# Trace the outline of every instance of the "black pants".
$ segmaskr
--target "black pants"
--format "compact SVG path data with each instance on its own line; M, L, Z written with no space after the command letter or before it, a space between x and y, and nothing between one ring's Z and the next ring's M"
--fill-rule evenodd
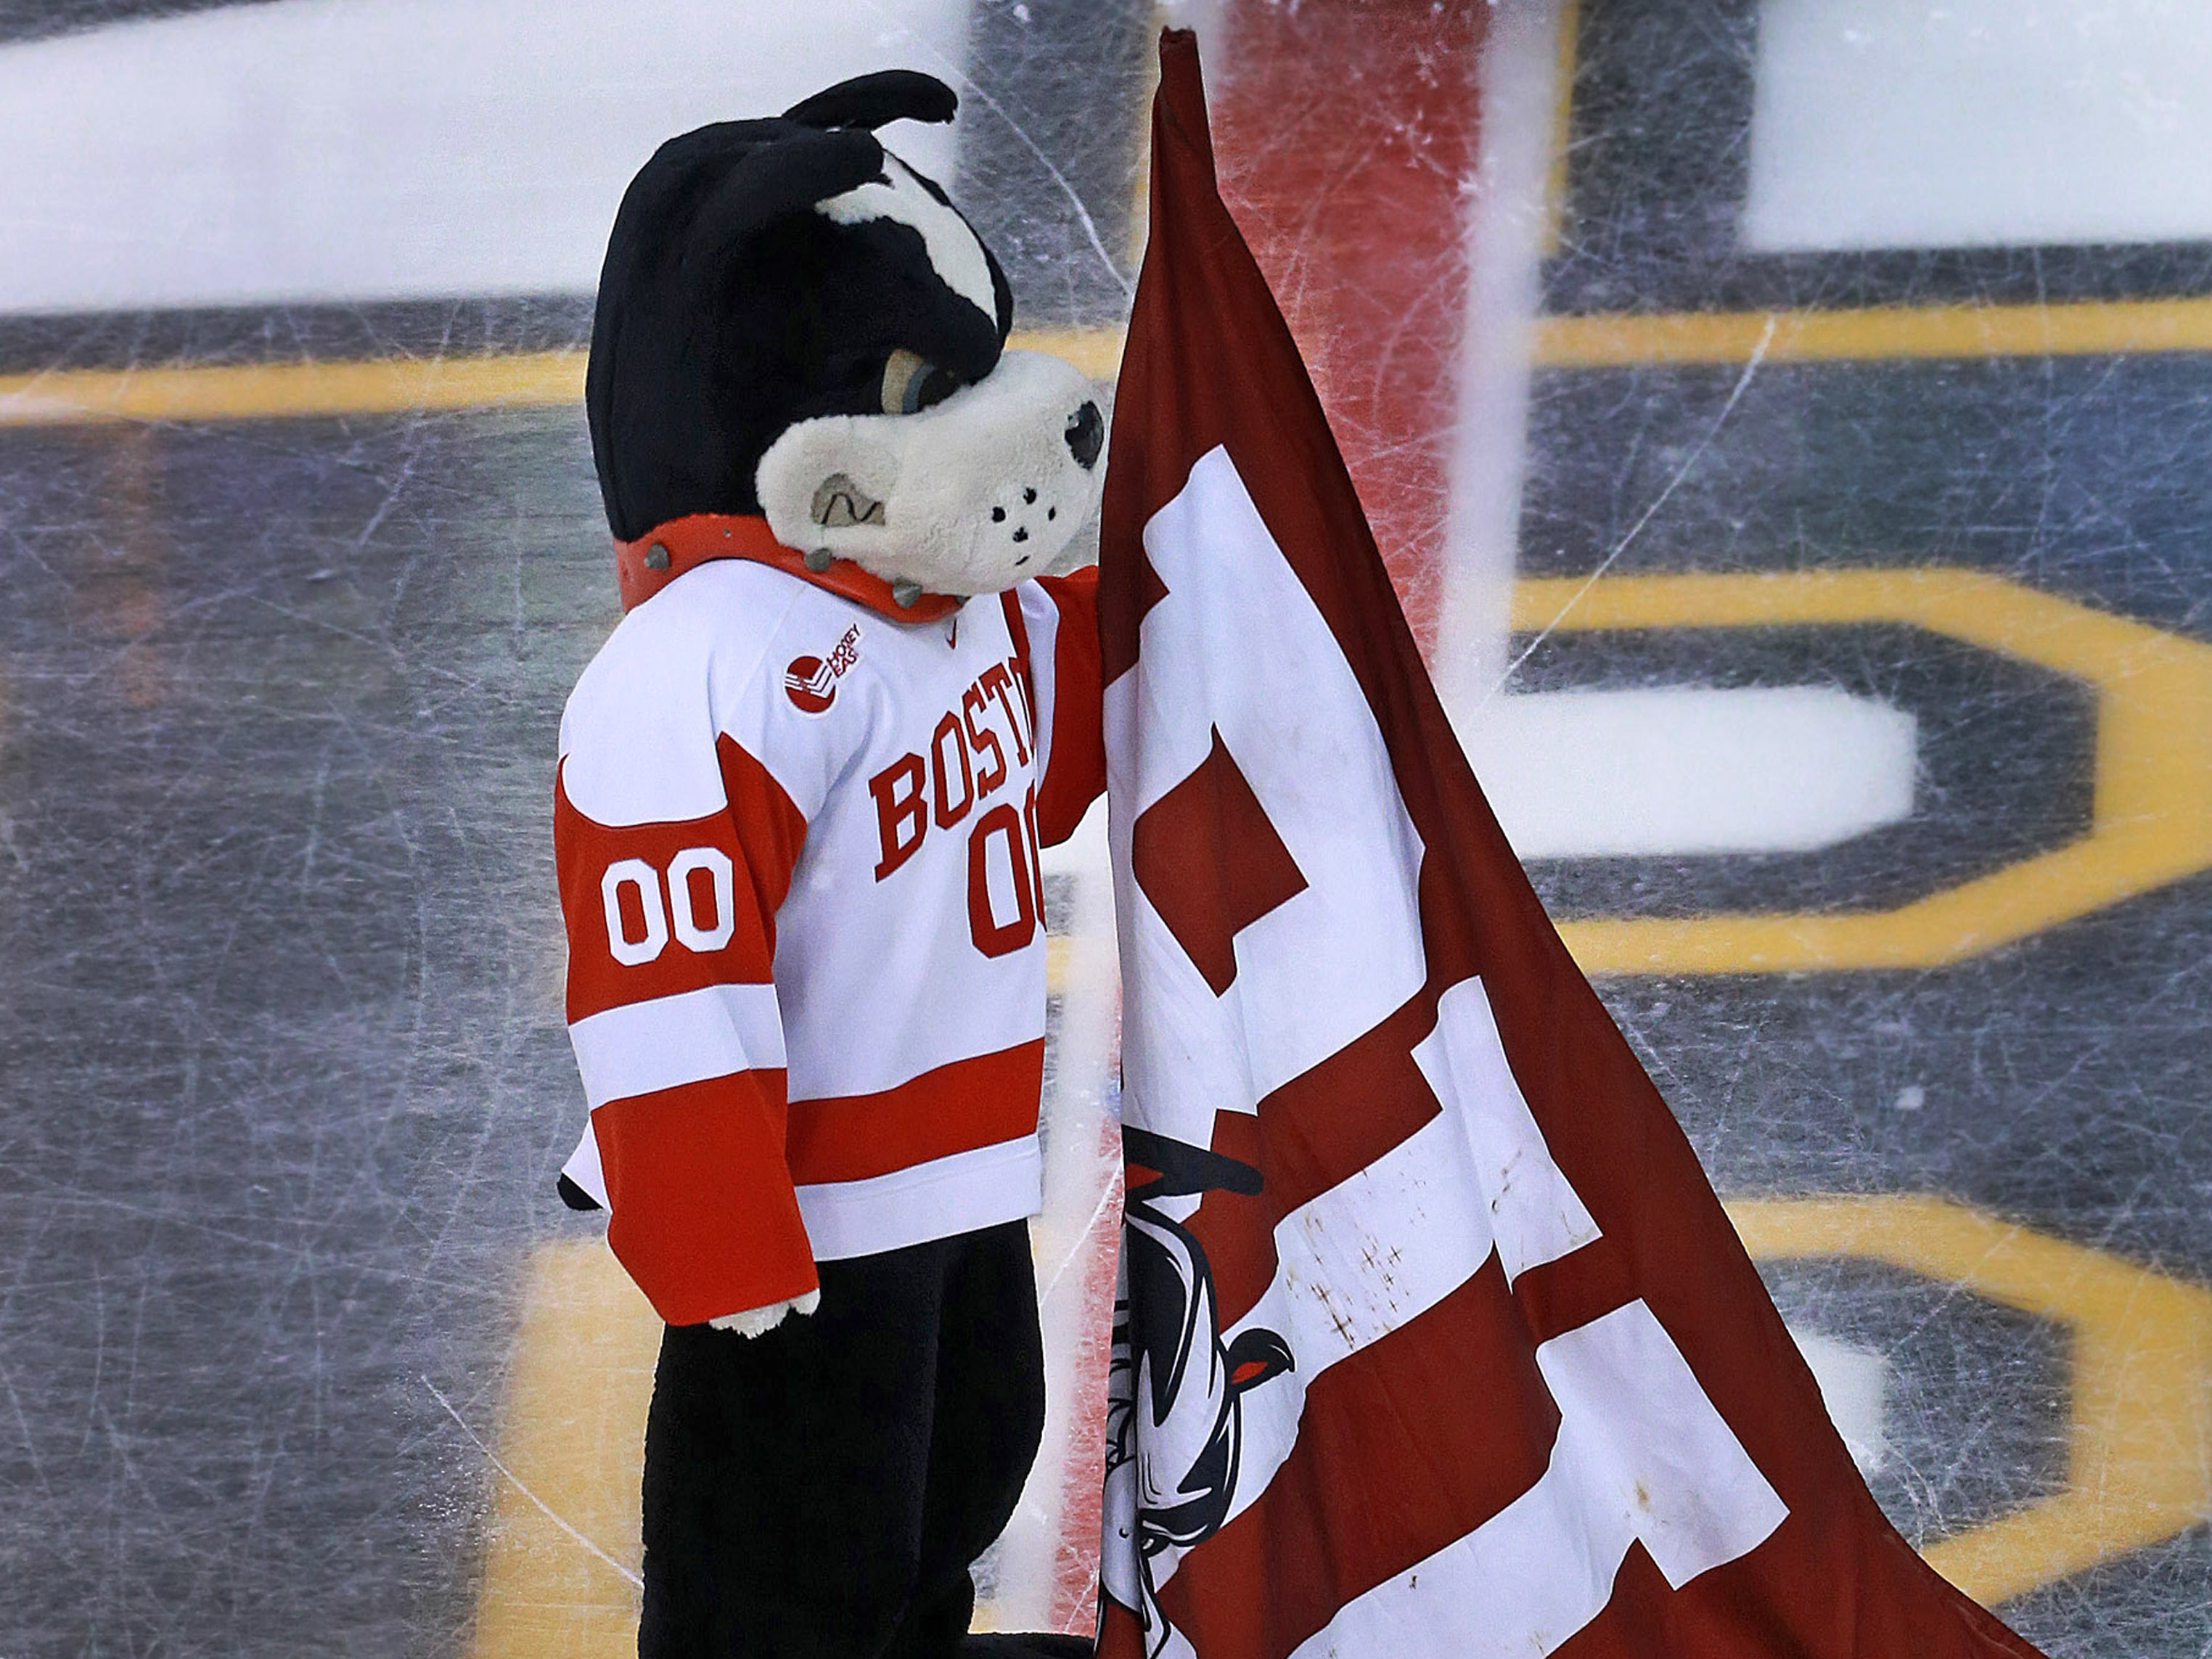
M641 1659L980 1659L981 1655L1087 1655L1088 1642L1067 1638L964 1638L975 1597L969 1567L1008 1522L1037 1449L1044 1412L1042 1357L1027 1224L1017 1222L931 1243L821 1266L821 1307L753 1340L694 1325L665 1331L647 1425L643 1488L644 1599Z

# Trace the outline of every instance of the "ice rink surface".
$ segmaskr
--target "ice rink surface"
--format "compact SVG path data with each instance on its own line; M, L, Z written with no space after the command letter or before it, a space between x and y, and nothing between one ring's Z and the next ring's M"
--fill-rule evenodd
M2063 1659L2212 1652L2212 16L2179 0L1308 0L1197 7L1225 189L1291 320L1468 748L1557 921L1697 1144L1885 1508L1939 1567ZM1151 4L877 0L645 5L356 0L151 7L1 4L0 492L0 1655L618 1655L634 1620L637 1437L656 1330L553 1176L584 1109L563 1029L549 825L558 708L617 613L577 389L599 243L624 179L661 137L890 63L933 70L963 93L954 132L888 136L948 179L1012 275L1022 331L1109 383L1139 255ZM1057 860L1048 1213L1035 1229L1057 1391L1045 1458L987 1577L988 1617L1081 1627L1097 1454L1085 1434L1112 1229L1114 969L1095 842Z

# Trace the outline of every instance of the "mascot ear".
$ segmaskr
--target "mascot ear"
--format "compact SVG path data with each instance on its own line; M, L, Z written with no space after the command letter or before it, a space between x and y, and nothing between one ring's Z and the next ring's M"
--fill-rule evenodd
M896 438L881 417L825 416L800 421L787 428L764 453L757 470L756 491L763 515L781 542L805 552L827 549L840 556L864 556L891 545L884 503L896 491L902 468Z
M915 70L890 70L852 78L812 95L785 111L783 119L819 129L848 128L876 129L899 118L942 124L952 120L957 106L957 95L943 81Z
M684 257L687 266L702 260L717 263L771 222L882 177L884 150L872 133L854 128L830 131L804 131L751 149L730 167L696 213Z

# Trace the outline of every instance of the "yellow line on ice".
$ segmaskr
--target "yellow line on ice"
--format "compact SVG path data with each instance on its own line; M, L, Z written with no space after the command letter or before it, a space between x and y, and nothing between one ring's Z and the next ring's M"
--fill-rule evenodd
M1561 245L1568 204L1575 82L1579 59L1579 0L1561 0L1554 70L1555 79L1551 155L1545 191L1542 252L1547 257L1557 253Z
M1949 305L1779 312L1555 315L1537 319L1533 361L1541 368L1581 368L1682 363L1736 364L1751 359L1770 325L1774 331L1763 353L1765 362L1972 358L2212 351L2212 299L2184 299L2006 306Z
M1930 967L1966 958L2212 867L2212 647L1983 573L1942 568L1725 575L1693 574L1523 580L1514 587L1510 624L1517 630L1646 629L1908 623L2040 665L2090 684L2096 693L2096 752L2092 829L2083 838L1898 908L1877 912L1736 914L1677 918L1603 918L1562 922L1559 932L1588 973L1709 974Z
M573 405L582 398L586 355L581 349L544 352L241 365L162 366L113 370L55 370L0 377L0 426L112 423L121 422L214 422L396 414L483 408ZM1009 343L1064 356L1095 379L1109 379L1117 372L1122 336L1119 330L1020 331Z
M2212 351L2212 299L2031 305L1907 307L1831 311L1552 316L1536 320L1534 359L1538 368L1580 368L1676 363L1729 363L1747 361L1771 323L1766 362L2023 356ZM563 351L240 365L168 365L120 369L58 369L0 376L0 426L303 418L572 404L581 398L584 353ZM1060 354L1097 380L1117 373L1122 340L1119 328L1018 331L1012 345Z
M2069 1474L2066 1490L1929 1547L1925 1559L1960 1589L1989 1606L2183 1532L2212 1511L2212 1293L2093 1249L2066 1243L1941 1199L1909 1194L1733 1201L1727 1208L1752 1256L1759 1260L1838 1256L1881 1261L2063 1324L2070 1334Z
M1768 362L2212 351L2212 299L2013 307L1887 307L1846 311L1549 317L1537 320L1534 360L1539 368L1591 368L1671 363L1729 363L1747 360L1771 321L1776 329L1765 353ZM444 357L34 372L0 377L0 426L148 422L214 422L572 404L581 398L584 353L566 350ZM1110 379L1117 370L1122 338L1117 329L1023 331L1012 343L1065 356L1097 379Z
M0 378L0 425L84 424L123 422L212 422L413 412L485 407L571 404L582 396L584 353L559 352L241 365L154 367L118 370L62 370Z

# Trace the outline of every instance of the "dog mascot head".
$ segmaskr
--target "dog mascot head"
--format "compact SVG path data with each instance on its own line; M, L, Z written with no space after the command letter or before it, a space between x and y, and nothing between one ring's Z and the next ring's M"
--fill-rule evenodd
M1056 356L1006 349L1012 298L1000 264L939 186L884 149L874 130L899 118L949 122L957 100L943 82L917 72L886 71L840 83L774 118L710 125L665 143L630 184L613 228L599 289L586 392L594 457L611 530L626 544L690 514L757 515L817 573L844 559L890 584L896 601L1000 592L1050 567L1096 504L1105 429L1086 380Z

